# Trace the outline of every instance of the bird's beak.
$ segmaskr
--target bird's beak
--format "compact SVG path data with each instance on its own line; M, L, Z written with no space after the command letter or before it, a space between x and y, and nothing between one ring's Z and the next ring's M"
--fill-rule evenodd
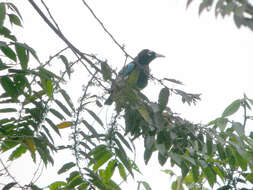
M158 57L166 57L164 55L156 53L155 57L157 58Z

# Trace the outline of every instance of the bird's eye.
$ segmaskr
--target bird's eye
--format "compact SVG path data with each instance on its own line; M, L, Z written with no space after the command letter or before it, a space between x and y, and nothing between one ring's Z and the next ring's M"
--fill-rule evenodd
M152 50L151 52L150 50L147 54L149 55L147 56L152 56L153 54Z

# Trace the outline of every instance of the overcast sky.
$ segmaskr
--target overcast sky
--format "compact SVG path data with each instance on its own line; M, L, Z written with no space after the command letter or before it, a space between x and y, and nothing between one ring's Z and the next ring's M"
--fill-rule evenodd
M121 44L125 45L128 53L134 56L141 50L145 48L153 50L166 56L166 58L155 60L150 66L153 75L159 78L165 77L177 79L185 84L184 89L189 92L202 94L202 101L195 106L182 105L176 97L171 98L169 103L173 110L190 120L204 123L220 116L225 107L235 99L242 97L244 92L253 99L252 80L252 59L253 32L246 28L237 29L234 24L232 18L215 18L213 12L204 13L199 17L196 3L191 6L186 11L186 2L182 0L129 0L125 1L113 0L100 1L96 0L89 0L89 4L107 28ZM108 60L109 64L118 69L124 64L124 55L121 51L104 32L80 0L79 1L45 0L63 32L78 48L85 52L96 53L100 57ZM20 10L24 20L24 30L17 29L19 38L33 47L44 62L51 55L65 46L40 18L26 1L13 1ZM168 176L160 173L160 166L155 164L150 165L144 169L142 153L140 153L138 161L146 177L136 179L141 180L146 179L154 189L168 190ZM60 179L59 175L54 178L54 171L59 169L62 163L56 162L56 169L50 169L39 179L39 184L47 185L49 179ZM160 89L151 82L143 92L152 100L156 100ZM17 173L15 167L19 167L21 173L29 167L22 158L11 168ZM73 82L72 89L79 88L83 77L80 72L78 88ZM157 163L157 157L154 156L150 162ZM132 183L122 186L133 189ZM16 178L26 180L23 174ZM65 155L61 155L56 158L61 159ZM27 171L27 180L30 179Z

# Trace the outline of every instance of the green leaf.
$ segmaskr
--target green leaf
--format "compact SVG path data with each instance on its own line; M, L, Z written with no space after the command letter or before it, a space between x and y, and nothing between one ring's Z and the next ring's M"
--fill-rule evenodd
M248 174L246 176L246 180L251 182L252 184L253 182L253 173Z
M225 149L226 153L229 163L230 167L233 168L235 167L235 159L232 153L231 147L228 147L228 145Z
M17 54L18 57L21 64L22 69L25 70L26 70L28 65L29 55L27 49L25 48L21 45L19 44L21 43L15 43L15 47Z
M111 79L112 72L110 67L109 66L106 62L101 62L101 70L103 77L103 78L106 82L108 79Z
M232 186L228 185L226 185L221 187L220 187L216 190L228 190L232 189Z
M16 62L17 59L16 56L15 52L10 48L6 45L1 45L0 48L1 50L4 54L5 55L9 58Z
M0 109L0 113L7 113L12 112L16 112L18 111L14 108L2 108L4 109Z
M114 139L114 141L117 145L119 149L122 153L123 154L127 155L124 148L123 147L118 139Z
M61 174L67 171L76 165L75 163L71 162L64 164L58 171L58 172L56 173Z
M15 141L12 139L6 139L6 140L2 142L1 147L1 151L4 152L11 149L12 148L16 146L20 143L21 143L20 140Z
M192 165L192 174L194 182L198 182L199 178L199 167L194 165Z
M66 186L66 182L62 181L57 181L55 182L50 185L49 184L49 189L52 190L56 190L60 189L60 187Z
M167 105L169 98L170 93L168 88L165 88L161 89L161 90L159 94L159 100L158 98L159 108L162 112L163 111Z
M219 156L221 160L225 160L226 158L226 154L223 146L219 143L216 144L216 145L219 155Z
M14 77L14 84L16 88L17 88L21 95L21 93L23 93L24 88L27 87L29 88L30 86L28 79L26 78L24 74L16 74Z
M213 186L216 181L216 174L213 170L212 167L208 166L210 167L208 167L204 169L203 170L206 177L211 187L213 187Z
M236 100L229 105L224 111L222 114L222 117L226 117L231 115L238 111L238 108L239 110L241 100L239 99Z
M164 144L156 144L156 147L160 154L161 153L163 155L165 155L167 152L166 148Z
M106 189L104 184L102 182L97 174L88 168L83 168L90 173L87 174L87 176L90 176L92 180L92 184L94 185L100 189L102 189L100 190Z
M47 93L48 97L52 97L53 93L53 82L51 80L47 80L42 78L41 79L42 86L46 93Z
M54 100L57 105L70 117L72 116L71 112L68 110L66 106L61 103L61 102L56 99Z
M158 160L160 165L163 166L166 162L168 158L168 156L169 155L163 154L159 152L158 155Z
M89 183L87 182L82 182L84 183L80 184L80 187L79 185L77 189L80 190L87 190L87 188L89 185Z
M11 23L22 27L21 21L20 21L19 17L14 14L8 14L9 18Z
M96 162L93 167L94 172L95 171L97 170L104 164L112 157L112 153L107 150L105 151L106 150L99 152L98 153L94 155L94 158Z
M76 176L68 183L67 188L68 189L76 189L73 187L75 187L83 183L84 182L81 176L79 175L77 176Z
M6 76L3 76L0 81L2 86L3 87L7 94L15 100L18 96L18 91L14 85L14 84L10 78Z
M119 185L114 182L115 181L109 180L107 184L105 186L107 187L104 189L113 190L122 190L119 186Z
M94 128L95 127L93 127L85 120L82 121L82 122L94 136L98 139L99 139L99 136L97 132Z
M182 162L181 156L175 153L171 152L169 154L171 158L171 160L173 160L179 167L181 164L181 160Z
M114 147L115 151L116 154L123 164L125 166L132 176L133 176L132 167L129 160L127 156L120 151L119 149L115 148Z
M103 122L101 120L93 111L86 108L84 109L98 122L103 128Z
M42 67L39 68L39 69L41 76L45 76L45 79L49 79L50 80L54 78L56 78L60 80L61 80L61 77L58 76L52 72Z
M69 106L74 112L75 110L74 105L73 104L70 98L70 97L65 90L61 89L60 92Z
M182 177L186 177L189 171L189 167L188 166L185 162L181 162L180 165L182 176Z
M4 27L0 27L0 35L3 35L4 37L9 39L13 41L17 41L16 37L13 35L11 35L11 32L8 28Z
M216 122L216 124L222 132L224 131L227 125L228 121L228 119L227 118L221 117L222 118L218 118Z
M199 8L199 15L204 11L202 10L209 8L212 4L213 0L203 0L200 5Z
M53 144L54 144L54 141L52 137L50 132L49 132L48 128L43 125L42 126L43 130L45 131L47 135L50 139Z
M105 152L103 151L107 152L108 150L107 151L107 146L103 144L97 146L88 153L90 156L94 155L94 156L99 153L101 152Z
M4 19L5 21L6 12L5 3L0 3L0 28L3 27Z
M144 158L145 164L147 164L149 160L150 159L154 149L155 141L155 137L153 136L148 135L145 137L144 146L145 144Z
M33 184L30 184L31 190L44 190L42 189L37 186Z
M18 183L16 182L10 182L12 183L8 183L8 184L4 186L2 190L9 190L10 189ZM0 10L1 12L1 8Z
M54 162L53 158L51 157L50 152L48 148L49 148L49 144L48 139L47 141L44 137L40 137L38 138L33 138L34 141L38 152L41 158L45 165L47 165L49 162L53 164Z
M10 67L5 64L5 62L4 64L0 58L0 71L3 70L7 69L8 68Z
M104 183L108 183L108 182L111 178L114 172L117 165L117 160L111 160L108 164L104 172L104 176L103 181Z
M65 117L60 113L56 110L52 108L49 110L53 115L54 115L61 120L65 120Z
M232 125L232 126L235 130L239 136L243 136L245 134L245 130L243 125L241 123L237 122L233 122Z
M144 187L146 190L152 190L152 189L148 183L144 181L141 181L141 183Z
M146 166L148 163L148 162L150 159L152 155L153 151L153 149L148 149L146 148L144 152L144 159Z
M58 135L61 136L61 135L58 128L56 126L49 118L45 118L45 119L47 122Z
M247 162L246 158L239 154L238 151L234 150L233 152L233 156L234 155L237 162L243 171L246 171L247 169Z
M192 2L194 0L187 0L186 8L188 8Z
M59 56L62 61L65 65L66 70L69 77L70 80L71 71L70 66L69 64L70 64L67 59L64 55L61 55Z
M21 144L18 148L15 148L17 149L13 151L9 157L9 160L13 161L14 159L18 158L27 151L27 147Z
M24 43L19 43L19 46L21 46L31 53L35 59L39 62L40 62L35 50L28 45Z
M247 98L247 100L251 103L249 104L253 105L253 99L251 99Z
M224 171L221 167L217 166L214 166L213 168L216 174L218 174L221 179L222 179L223 181L226 176L225 172Z
M204 137L202 133L199 133L197 137L198 149L200 151L202 151L204 144Z
M128 149L132 151L132 149L128 142L127 141L119 132L115 132L116 134L120 139L127 147Z
M127 177L124 167L121 163L119 163L117 164L119 172L119 173L121 177L125 182L127 178Z
M213 152L213 145L211 136L207 134L206 137L206 143L207 151L207 155L212 156Z
M152 121L148 111L144 106L139 106L138 109L138 111L143 118L147 123L150 123Z
M186 176L183 180L183 181L186 185L186 186L190 185L194 183L194 181L192 173L188 173L190 174Z
M197 165L194 159L191 157L185 154L181 156L183 157L182 158L187 161L193 165Z
M69 183L77 177L81 176L80 175L79 171L74 171L70 173L68 178L66 178L67 182Z

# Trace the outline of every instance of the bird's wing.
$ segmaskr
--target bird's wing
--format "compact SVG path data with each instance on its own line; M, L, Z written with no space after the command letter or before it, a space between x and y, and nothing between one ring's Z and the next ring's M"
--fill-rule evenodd
M130 63L123 68L119 73L119 75L124 77L128 75L134 70L135 66L136 66L134 62L132 62Z

